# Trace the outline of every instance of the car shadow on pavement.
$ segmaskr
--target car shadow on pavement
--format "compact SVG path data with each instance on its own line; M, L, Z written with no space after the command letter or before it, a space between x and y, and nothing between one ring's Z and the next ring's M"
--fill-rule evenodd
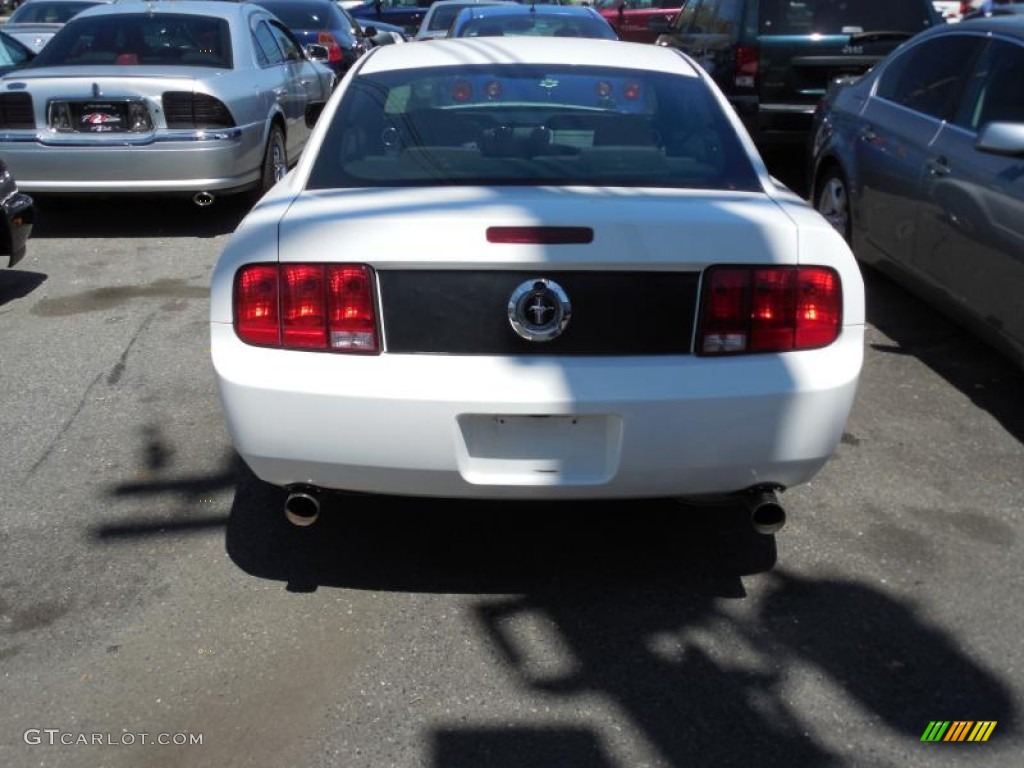
M667 766L768 766L896 765L871 754L850 755L849 740L870 746L869 730L878 729L916 749L930 719L997 720L1002 739L1015 732L1016 710L1007 687L957 646L955 639L891 595L857 580L810 578L775 568L775 540L752 532L745 510L730 506L696 508L665 501L534 504L344 496L326 498L316 526L298 530L283 520L281 491L258 481L243 467L226 532L227 554L247 574L285 583L290 591L307 592L321 587L476 595L471 605L480 637L536 712L588 712L587 720L556 718L496 725L493 720L432 721L426 737L431 768L546 768L554 765L617 766L624 733ZM830 719L854 712L861 733L824 732ZM615 729L602 729L597 711L614 712ZM756 575L760 594L749 596L743 578Z
M59 197L43 196L35 198L37 216L32 235L33 239L59 238L160 237L213 237L232 233L251 208L246 199L230 198L219 200L208 208L200 208L186 199L138 196L124 197Z
M47 274L16 269L0 269L0 307L11 302L28 296L48 278Z
M311 591L320 586L435 593L522 593L553 585L636 582L674 584L710 573L729 573L733 589L741 589L736 575L767 571L775 564L775 539L753 533L746 510L730 506L711 508L686 507L671 500L532 503L335 494L324 496L319 521L310 529L295 528L284 519L282 491L259 481L243 468L228 524L226 542L228 555L244 571L257 577L285 582L291 591Z
M865 281L868 321L896 343L870 343L871 348L883 353L915 356L994 418L1019 441L1024 443L1024 373L991 347L929 306L881 273L869 267L862 267Z

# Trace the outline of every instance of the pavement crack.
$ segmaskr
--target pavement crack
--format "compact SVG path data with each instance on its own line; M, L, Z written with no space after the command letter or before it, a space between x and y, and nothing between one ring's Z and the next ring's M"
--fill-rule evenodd
M49 457L61 439L70 428L84 407L96 385L105 377L101 371L92 380L80 398L71 415L65 421L56 434L50 441L41 455L28 471L28 477L33 476ZM129 341L116 364L107 376L107 383L111 385L117 383L123 373L127 357L135 342L156 316L156 312L152 312L143 322Z
M112 386L118 383L122 376L126 366L126 360L132 348L139 337L148 327L156 315L155 311L146 318L129 341L119 358L117 362L113 367L107 377L107 384Z

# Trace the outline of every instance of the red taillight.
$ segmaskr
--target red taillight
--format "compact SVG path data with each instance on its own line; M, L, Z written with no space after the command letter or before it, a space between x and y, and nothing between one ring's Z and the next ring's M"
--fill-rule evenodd
M323 265L285 264L280 267L281 318L283 346L287 348L324 348L326 344L326 300L324 270Z
M636 100L641 95L641 87L639 83L634 81L630 81L624 86L623 93L626 99L631 100Z
M342 60L342 52L341 48L332 34L326 31L320 31L318 35L318 43L327 47L328 51L328 61L333 62Z
M273 265L253 265L240 270L236 277L234 296L234 315L236 332L241 339L249 344L279 346L280 342L278 268Z
M283 264L279 265L249 265L238 271L235 283L235 327L240 340L250 344L295 349L379 353L372 271L365 265Z
M826 267L713 267L706 272L697 354L712 355L784 351L824 347L836 340L840 331L842 300L840 280L836 271Z
M759 50L757 46L747 45L741 45L736 47L734 56L735 70L734 82L736 87L745 88L755 88L759 65Z
M375 312L371 274L368 267L357 265L330 265L328 269L328 340L331 349L349 351L378 352Z

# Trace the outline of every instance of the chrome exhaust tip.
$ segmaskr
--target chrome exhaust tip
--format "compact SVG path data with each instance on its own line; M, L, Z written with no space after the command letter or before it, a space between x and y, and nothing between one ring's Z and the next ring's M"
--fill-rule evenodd
M289 523L298 527L309 527L317 521L320 511L320 502L317 490L310 488L290 489L284 504L284 513Z
M214 195L208 192L197 192L192 199L193 203L202 208L208 207L214 203L215 199Z
M786 522L786 514L784 509L777 497L775 491L770 489L756 489L748 495L747 502L752 526L757 533L764 535L770 535L776 533L782 529Z

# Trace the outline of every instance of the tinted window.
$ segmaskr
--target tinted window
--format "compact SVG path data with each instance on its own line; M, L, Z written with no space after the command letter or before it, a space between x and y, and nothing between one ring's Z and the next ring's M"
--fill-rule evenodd
M436 6L430 16L428 23L427 29L431 31L446 30L450 27L455 18L462 9L470 6L464 5L452 5L448 6Z
M0 37L0 66L17 66L22 64L29 60L30 56L28 50L11 39L4 37Z
M930 26L937 18L929 13L929 4L921 0L761 0L761 16L760 25L762 34L824 34L855 33L880 30L891 31L918 32Z
M679 33L688 33L696 15L697 10L700 5L700 0L687 0L671 24L672 29Z
M963 85L965 74L981 44L981 38L967 35L947 35L926 41L896 56L886 68L880 77L876 95L922 113L938 118L944 118L948 116Z
M155 16L140 14L110 15L87 18L77 17L61 28L29 66L33 67L118 64L169 66L179 65L228 68L232 66L230 31L226 20L206 16L165 14Z
M270 28L275 40L283 53L286 60L293 61L302 60L304 57L300 48L288 33L276 23L270 23Z
M255 38L260 50L263 54L263 58L271 65L279 64L285 61L284 55L277 43L268 23L265 21L261 21L256 28L254 32Z
M270 11L290 29L309 29L316 30L327 29L333 24L337 24L337 18L325 4L307 4L297 0L293 2L258 2L257 4Z
M1024 47L1004 41L992 41L978 61L954 120L959 125L976 132L987 123L1000 121L1024 123L1024 71Z
M463 37L516 36L535 36L580 37L606 39L617 39L617 35L607 22L602 19L590 17L545 14L541 11L514 15L489 15L468 21L458 29L457 36Z
M609 68L515 65L413 69L358 76L346 92L315 161L309 184L311 188L437 185L531 185L535 184L761 190L759 180L730 123L703 83L694 77Z

